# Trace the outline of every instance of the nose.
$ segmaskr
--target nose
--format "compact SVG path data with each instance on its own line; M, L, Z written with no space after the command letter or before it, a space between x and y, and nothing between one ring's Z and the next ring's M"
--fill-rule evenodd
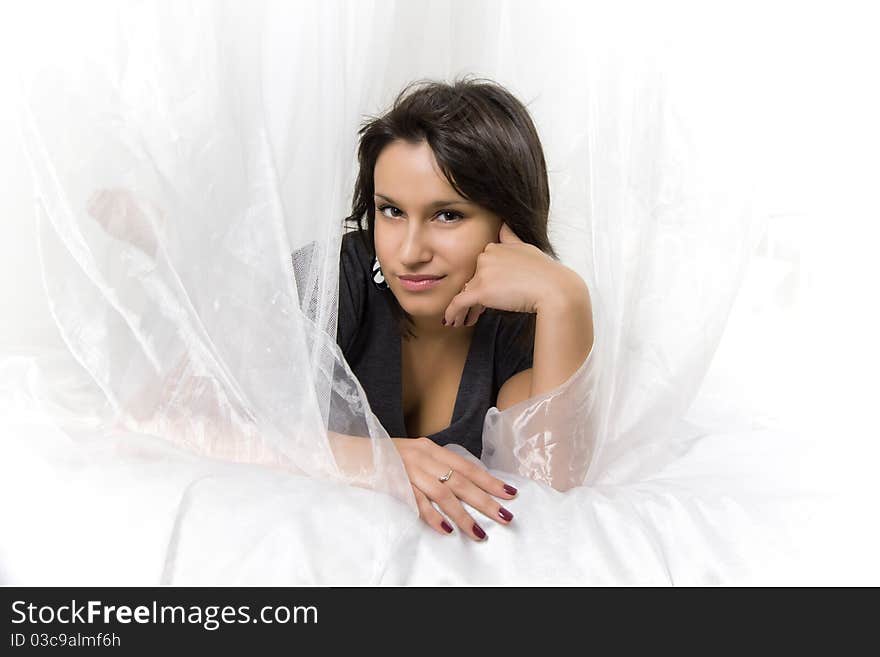
M430 261L431 257L431 250L429 242L429 237L426 233L425 227L422 222L414 221L409 221L407 225L405 234L399 250L399 258L402 265L409 269L413 269L418 265Z

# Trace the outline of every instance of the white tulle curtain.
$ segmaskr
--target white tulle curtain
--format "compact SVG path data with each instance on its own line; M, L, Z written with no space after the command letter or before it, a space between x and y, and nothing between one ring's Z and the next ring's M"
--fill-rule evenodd
M368 460L355 466L368 484L412 502L401 465L334 344L339 242L355 176L356 129L364 115L380 113L408 80L471 73L499 80L528 105L545 146L552 192L551 238L563 262L580 272L591 289L603 374L591 420L596 440L586 484L637 480L632 451L674 452L702 430L691 421L789 423L820 415L830 428L837 419L828 401L865 400L876 351L869 336L877 313L848 323L847 311L872 307L864 284L878 273L871 260L878 216L864 191L874 159L858 159L877 138L870 119L869 48L864 40L839 38L842 27L866 38L864 23L853 10L764 3L712 9L700 3L317 2L55 3L15 11L6 22L23 85L4 110L22 139L12 142L19 159L9 166L11 220L36 258L10 254L27 292L4 292L24 310L3 328L8 354L27 342L61 340L108 406L81 410L103 418L152 420L141 428L205 453L281 466L314 476L348 476L323 432L332 425L373 440ZM294 282L289 253L312 240L321 247L299 288ZM837 33L834 51L820 45ZM864 417L859 404L844 418ZM824 363L827 380L809 363Z

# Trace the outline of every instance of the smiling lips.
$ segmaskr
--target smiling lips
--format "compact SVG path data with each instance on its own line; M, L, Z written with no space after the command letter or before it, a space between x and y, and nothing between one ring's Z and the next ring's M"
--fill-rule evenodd
M405 290L415 292L429 289L436 286L444 276L420 275L401 275L399 278L403 287Z
M430 275L402 275L398 277L402 279L402 280L417 281L437 279L442 278L442 276Z

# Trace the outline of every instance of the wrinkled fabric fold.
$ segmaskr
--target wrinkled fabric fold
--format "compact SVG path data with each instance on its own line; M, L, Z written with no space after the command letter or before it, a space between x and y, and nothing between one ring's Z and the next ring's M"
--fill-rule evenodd
M482 461L487 468L514 473L548 485L557 490L564 491L584 483L592 460L598 435L598 415L595 410L601 368L596 355L598 338L594 338L594 344L584 362L563 384L544 394L524 400L502 411L495 407L490 408L484 420Z
M277 147L269 133L263 94L264 35L278 4L215 7L198 3L178 8L112 3L97 6L90 29L93 39L67 51L33 51L21 74L20 121L22 143L33 178L41 265L49 311L71 353L106 396L111 410L104 419L112 428L161 436L178 446L212 458L279 468L290 474L330 480L388 493L415 511L411 488L397 453L335 343L338 260L342 205L336 205L337 222L300 223L286 213L282 171L277 166ZM313 258L296 272L289 257L303 239L319 246ZM340 162L353 150L354 130L336 148L326 145ZM329 184L317 171L310 176L316 187Z

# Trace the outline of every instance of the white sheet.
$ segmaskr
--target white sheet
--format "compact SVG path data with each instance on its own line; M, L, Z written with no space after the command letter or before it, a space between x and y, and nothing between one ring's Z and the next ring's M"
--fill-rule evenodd
M667 445L661 452L637 454L640 481L576 488L563 494L526 478L502 475L520 490L517 499L505 503L516 519L505 527L469 508L487 532L488 540L478 544L460 533L441 537L389 495L269 470L192 456L153 436L114 432L98 427L93 418L65 418L58 404L65 396L94 397L97 418L102 403L63 352L3 359L0 479L0 583L38 585L665 585L877 583L878 573L870 558L877 541L864 530L867 507L854 492L824 490L819 480L833 465L796 434L767 430L696 434ZM27 406L27 393L42 401L42 409ZM47 377L58 385L54 393L45 387Z

